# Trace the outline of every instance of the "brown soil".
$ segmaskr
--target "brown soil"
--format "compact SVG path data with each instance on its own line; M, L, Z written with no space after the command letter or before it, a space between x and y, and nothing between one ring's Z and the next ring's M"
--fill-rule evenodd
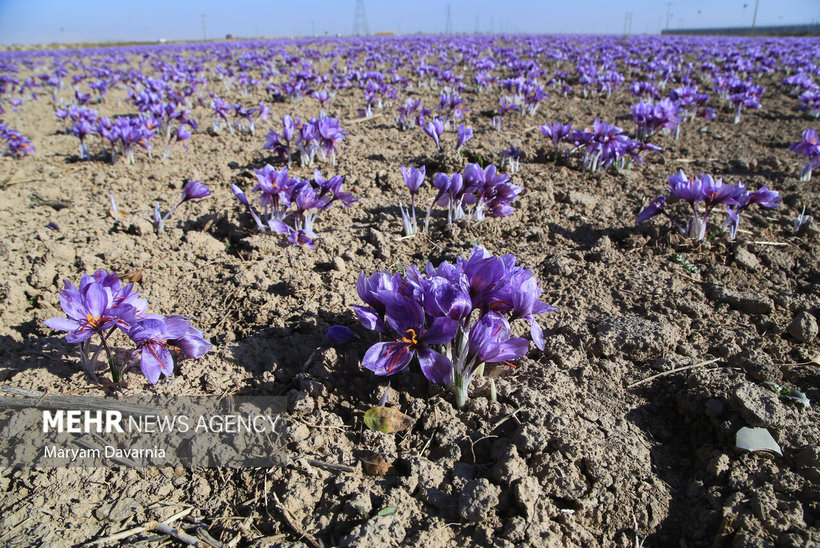
M4 120L33 140L38 152L23 159L0 158L0 296L0 379L3 385L59 392L88 388L90 381L79 369L76 349L42 322L61 313L57 294L63 282L102 267L124 274L146 267L138 286L155 313L191 316L215 346L199 361L183 361L174 376L152 386L135 370L122 394L286 394L290 405L292 462L284 468L246 469L0 469L0 544L70 545L95 540L194 507L180 527L203 524L215 539L259 546L295 546L317 541L326 546L598 545L697 546L798 546L820 542L820 441L817 406L805 410L766 391L762 381L774 381L820 400L817 363L818 339L800 343L788 332L794 318L805 310L816 323L820 276L818 232L814 227L795 236L790 225L805 204L815 216L820 209L819 182L797 183L799 159L787 149L811 123L797 112L799 101L774 90L782 74L764 78L763 106L733 125L731 112L719 109L716 120L687 122L678 141L664 135L652 140L665 149L628 171L583 173L574 157L557 165L547 156L549 145L534 126L557 120L587 126L596 117L633 129L628 108L637 101L623 88L608 98L548 97L534 117L508 116L501 134L489 127L499 93L464 92L475 137L464 147L472 157L494 159L512 143L525 151L515 183L525 188L509 217L448 228L439 209L428 234L402 240L398 203L409 200L399 172L401 164L451 172L467 161L450 154L436 155L432 141L418 128L401 133L393 122L396 103L367 121L352 121L363 104L361 91L349 88L333 98L329 111L347 131L336 166L318 164L324 175L342 174L360 202L350 209L335 207L318 219L318 249L282 247L280 236L252 234L252 222L229 190L232 182L251 192L254 170L273 160L262 147L269 126L279 130L282 115L317 116L319 102L274 103L270 126L262 124L254 137L208 132L212 114L201 106L192 111L201 129L165 163L138 150L136 165L107 162L92 139L93 161L78 161L77 138L64 134L47 98L25 102L18 116L8 111ZM457 412L446 389L428 384L415 366L392 378L388 403L417 420L410 432L385 435L363 428L362 413L377 403L386 383L358 365L368 343L330 348L322 336L331 324L354 325L357 275L464 257L477 242L494 254L512 253L542 281L543 299L559 307L542 321L547 329L547 347L496 371L497 401L489 401L489 382L478 379L466 410ZM667 177L680 169L691 175L705 172L755 188L766 183L785 197L783 207L745 215L737 241L691 244L658 218L636 228L632 221L644 202L664 192ZM170 208L186 180L201 179L215 191L213 197L183 205L159 237L150 228L154 202ZM734 450L734 434L743 425L766 426L783 449L783 457ZM374 452L393 465L383 477L310 465L309 458L357 467ZM120 88L95 107L103 116L133 112ZM438 90L416 88L428 108L438 103ZM222 92L225 100L253 104L264 98ZM123 216L116 222L109 214L108 196L113 193ZM717 358L715 362L676 373L669 370ZM421 192L422 208L434 197L429 183ZM67 200L71 206L56 210L42 200ZM630 384L660 372L670 373L631 388ZM293 165L292 172L307 179L313 171ZM128 541L148 540L154 533L140 533ZM376 515L387 506L397 507L394 515ZM456 137L450 132L442 140L451 148Z

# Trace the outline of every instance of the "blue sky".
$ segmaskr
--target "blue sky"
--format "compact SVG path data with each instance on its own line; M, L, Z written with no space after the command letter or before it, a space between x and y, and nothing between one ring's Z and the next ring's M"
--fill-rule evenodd
M222 38L229 33L236 37L270 37L351 34L353 27L356 0L303 0L299 1L255 0L139 0L134 2L118 0L0 0L0 44L69 43L132 40L188 40ZM688 0L667 2L659 0L593 0L562 2L551 0L507 0L500 2L489 0L414 0L410 2L363 0L370 31L393 31L398 34L439 33L445 30L449 5L453 32L572 33L624 33L627 13L631 13L631 33L656 33L669 22L669 27L750 26L756 0ZM758 0L757 26L820 22L820 3L816 0Z

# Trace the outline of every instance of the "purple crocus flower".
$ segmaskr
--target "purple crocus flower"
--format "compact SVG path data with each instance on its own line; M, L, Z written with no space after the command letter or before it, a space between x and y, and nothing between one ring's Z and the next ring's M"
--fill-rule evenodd
M522 338L510 338L510 324L502 315L491 311L484 315L479 321L474 324L469 333L466 364L473 363L475 368L482 363L495 363L515 359L525 355L529 347L529 341Z
M789 150L805 156L804 164L801 168L799 181L806 182L810 181L813 169L820 167L820 143L817 132L810 128L803 131L801 141L793 144L789 146Z
M458 128L457 145L456 143L457 152L461 152L463 145L472 138L474 134L472 127L466 126L462 123Z
M198 359L208 352L212 348L212 344L205 339L202 331L189 324L182 336L170 337L167 339L167 343L172 346L180 349L186 357L193 359ZM183 320L190 323L190 319L180 316L173 315L166 318L166 322L169 320L174 321Z
M189 181L183 188L182 197L180 203L187 201L187 200L204 198L209 196L213 193L208 187L199 180Z
M777 191L769 190L768 185L764 185L758 190L748 195L748 202L757 204L767 208L778 207L781 205L781 198Z
M425 314L421 305L414 300L400 295L391 294L384 296L386 309L385 322L388 327L388 335L394 340L374 344L367 352L362 360L362 365L380 376L392 375L406 368L410 363L413 357L417 356L423 373L431 382L438 383L449 382L453 365L446 357L429 348L429 344L443 344L452 340L458 329L458 322L445 317L440 317L433 320L429 327L425 325Z
M208 197L212 194L211 190L199 180L187 182L183 189L180 201L176 204L163 216L161 212L159 204L157 203L153 213L154 217L154 223L158 234L163 232L165 223L180 205L190 200Z
M426 175L426 167L424 166L418 169L413 167L407 168L401 165L401 171L404 182L410 191L411 195L415 195L417 191L423 183Z
M326 337L332 344L337 345L345 344L353 341L358 338L347 326L335 325L327 329Z
M694 207L695 203L703 201L704 195L701 180L696 178L688 179L682 169L678 174L671 175L668 179L669 183L668 188L672 196L687 202Z
M403 206L400 205L404 230L406 236L411 236L417 234L417 223L415 207L415 197L418 190L423 183L426 175L426 167L422 166L420 169L412 168L406 168L401 165L401 171L403 179L411 194L411 213L409 214L404 210Z
M666 204L666 196L660 196L652 200L649 205L644 208L638 215L635 220L635 224L639 224L663 212Z
M433 139L436 145L438 150L441 150L440 139L444 132L444 124L439 118L435 118L423 126L424 132Z
M82 282L80 288L75 287L69 280L64 280L64 289L60 291L59 296L62 310L68 316L64 318L53 318L45 320L45 325L53 329L61 331L67 331L66 340L70 343L81 343L87 340L95 334L103 336L105 332L114 327L126 327L134 320L135 308L128 304L121 304L115 300L112 291L101 283L90 277Z
M174 362L168 340L178 340L185 337L190 325L187 320L178 316L161 319L146 319L136 322L128 331L129 336L138 347L131 355L140 354L140 365L142 372L151 384L156 384L161 374L167 376L173 375Z

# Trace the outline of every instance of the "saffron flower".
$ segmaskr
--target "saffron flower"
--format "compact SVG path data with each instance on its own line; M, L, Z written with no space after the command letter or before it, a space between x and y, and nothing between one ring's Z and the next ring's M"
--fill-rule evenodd
M789 146L789 150L806 157L800 171L799 181L806 182L810 181L813 169L820 167L820 141L818 141L818 135L816 131L810 128L803 131L802 140Z
M162 233L164 230L165 223L179 206L184 203L191 200L204 198L209 196L213 193L207 186L199 180L194 181L189 181L183 188L182 195L180 201L175 205L164 215L161 214L159 203L156 204L153 215L154 219L155 228L158 234Z
M437 148L440 152L441 148L440 139L444 132L444 124L439 118L435 118L423 126L424 132L433 139Z
M460 155L463 145L472 138L474 134L472 127L466 126L462 123L458 129L457 143L456 145L457 151Z
M410 363L413 357L417 356L423 374L433 383L443 383L449 380L451 373L451 363L440 353L428 347L432 344L444 344L452 339L458 328L458 322L445 317L435 318L429 326L425 326L425 313L422 307L417 301L399 295L387 298L384 324L388 325L386 334L392 341L373 344L362 360L362 365L380 376L396 374L406 368Z
M417 234L417 226L415 200L416 193L423 183L426 175L426 167L424 166L418 169L401 167L401 171L404 182L410 192L411 198L411 212L409 215L400 204L400 206L405 234L407 236L411 236Z
M45 325L56 330L67 331L66 341L79 344L82 364L94 382L96 382L96 365L99 354L105 351L113 380L119 383L131 362L119 364L110 344L111 336L119 330L137 344L137 348L132 354L132 359L139 353L142 371L151 383L156 383L161 374L170 375L173 370L172 350L194 360L201 357L213 347L204 337L202 332L191 325L189 319L179 316L164 316L148 313L148 304L133 289L133 284L123 285L116 274L98 270L92 275L84 275L76 288L69 280L64 281L65 289L60 292L60 301L67 318L52 318L45 321ZM99 339L98 347L92 350L92 339L96 335Z

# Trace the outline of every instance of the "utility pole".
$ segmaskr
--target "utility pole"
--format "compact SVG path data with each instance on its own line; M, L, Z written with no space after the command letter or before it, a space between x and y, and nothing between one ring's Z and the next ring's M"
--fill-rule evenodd
M477 13L475 16L475 25L474 34L480 34L480 25L479 16Z
M669 24L671 8L671 2L666 2L667 7L666 26L666 30L669 30Z
M631 29L633 13L631 12L627 12L626 14L625 12L624 29L624 35L632 34L631 33Z
M451 4L447 4L446 13L446 23L444 33L448 35L453 33L452 32L451 7Z
M207 41L207 37L206 18L206 14L201 14L202 23L203 27L203 40Z
M752 29L756 28L755 27L758 8L759 0L755 0L755 5L753 14Z
M363 0L357 0L354 16L353 36L365 36L369 35L369 29Z

